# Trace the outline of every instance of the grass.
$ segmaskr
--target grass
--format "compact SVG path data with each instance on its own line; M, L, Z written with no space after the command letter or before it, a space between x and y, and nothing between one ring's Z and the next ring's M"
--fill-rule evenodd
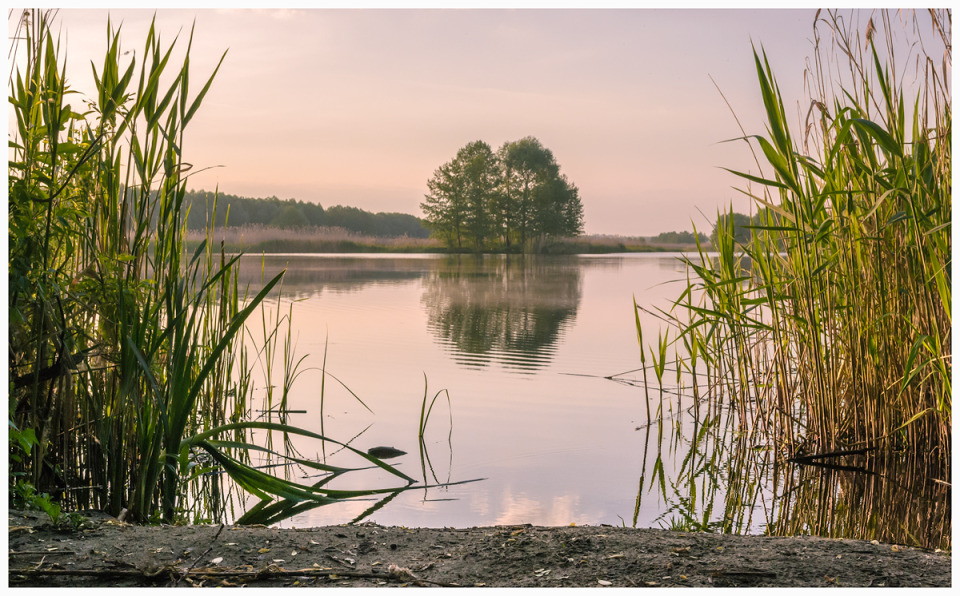
M216 231L213 241L220 243L226 252L279 253L299 253L396 252L400 253L445 252L441 242L435 239L427 239L404 237L379 237L360 234L340 228L322 227L303 227L291 229L255 225L223 228ZM206 239L206 233L193 231L187 233L187 243L198 244Z
M738 441L774 454L776 487L796 486L798 469L813 462L841 463L843 455L871 448L879 461L912 461L910 472L897 471L914 486L949 481L951 446L951 116L949 87L943 80L950 57L949 42L942 56L924 55L921 44L907 45L918 55L897 56L893 38L900 33L890 13L881 11L870 20L862 36L835 13L818 13L815 30L818 46L807 81L813 95L801 137L790 128L773 72L762 50L755 52L757 77L767 117L767 135L743 135L758 156L758 174L736 173L764 219L745 244L736 243L732 229L720 229L715 254L702 250L685 258L692 276L671 310L657 313L668 325L649 352L662 390L661 369L669 361L697 388L695 411L722 412ZM924 30L949 31L949 13L932 10ZM897 75L905 62L919 65L910 94ZM796 532L805 522L781 521L771 525L772 532ZM902 30L908 37L921 26L908 21ZM905 511L886 511L891 524ZM825 34L833 43L820 46L820 36ZM662 349L668 337L672 355Z

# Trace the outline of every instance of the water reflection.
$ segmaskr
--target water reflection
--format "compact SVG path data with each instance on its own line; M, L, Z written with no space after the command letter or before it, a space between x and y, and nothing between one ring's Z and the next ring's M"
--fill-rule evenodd
M531 373L549 364L564 331L575 319L581 296L582 286L580 268L559 260L530 257L465 257L450 257L440 269L432 270L423 282L424 289L421 301L428 315L428 328L453 356L457 363L467 367L484 367L494 362L516 372Z
M641 470L633 523L635 527L643 503L656 496L661 514L657 520L660 526L673 529L743 534L760 532L780 536L808 535L878 541L934 549L951 549L950 486L936 477L943 466L893 454L871 452L841 457L816 465L788 462L767 446L754 444L754 439L735 430L731 415L716 413L684 422L682 416L697 413L695 405L684 410L678 408L675 419L666 417L646 428L646 449ZM671 470L670 460L683 460Z
M261 257L250 256L240 259L238 277L241 287L249 284L252 289L258 287L264 279L270 279L285 268L282 290L284 295L294 298L303 298L322 294L326 291L337 293L357 292L368 286L378 284L398 284L411 283L422 277L433 259L428 256L424 258L378 258L369 256L279 255L266 255Z
M911 461L906 457L869 455L846 457L840 466L859 470L796 465L787 470L785 484L779 495L776 511L769 528L770 534L779 535L812 534L826 537L863 539L935 549L950 550L951 524L949 487L935 478L941 466L929 466L927 461Z

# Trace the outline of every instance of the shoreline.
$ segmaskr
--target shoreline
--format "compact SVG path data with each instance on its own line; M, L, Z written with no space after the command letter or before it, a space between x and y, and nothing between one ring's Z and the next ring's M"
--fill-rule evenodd
M599 526L543 527L524 525L461 528L421 528L387 527L371 524L282 529L259 526L139 526L123 523L104 514L90 514L78 529L58 530L42 512L8 511L8 585L37 587L198 586L362 586L595 587L740 586L794 587L835 586L905 586L950 587L952 554L861 540L808 537L741 536Z

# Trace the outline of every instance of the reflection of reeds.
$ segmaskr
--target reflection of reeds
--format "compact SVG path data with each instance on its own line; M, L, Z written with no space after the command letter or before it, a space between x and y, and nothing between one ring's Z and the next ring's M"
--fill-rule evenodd
M719 231L714 255L701 251L685 261L697 276L663 318L674 326L674 349L688 375L701 374L708 380L703 394L709 421L711 408L736 429L727 450L727 500L752 502L763 467L752 454L755 447L774 450L777 465L767 471L774 495L795 490L793 505L766 509L770 532L833 532L842 527L860 536L871 523L901 529L896 539L907 543L928 532L940 537L922 543L938 545L949 539L948 504L917 501L892 488L894 482L916 487L949 477L951 417L951 193L950 94L943 80L951 55L948 44L941 64L921 55L920 87L909 104L895 75L891 25L887 12L879 16L889 44L885 63L876 47L880 34L864 46L835 14L818 15L815 32L828 28L839 54L850 62L847 74L828 71L832 62L818 45L812 75L813 94L802 150L793 141L775 79L764 54L756 55L757 72L767 116L769 138L754 137L772 173L738 174L763 192L747 190L760 210L748 244L735 243L731 217ZM830 487L811 491L810 475L827 474L833 482L849 471L786 467L785 458L874 447L890 462L902 454L914 467L863 488L841 478ZM665 334L650 352L661 387ZM935 26L949 30L949 13L930 11ZM904 518L922 519L934 513L933 527L903 525ZM848 501L852 493L865 499L867 490L888 500Z
M797 466L786 473L789 483L785 488L770 522L769 532L778 535L812 534L831 537L868 540L950 550L951 523L948 486L933 480L939 470L926 468L930 463L914 456L886 457L881 453L880 457L860 456L845 459L842 464L846 469L805 466Z

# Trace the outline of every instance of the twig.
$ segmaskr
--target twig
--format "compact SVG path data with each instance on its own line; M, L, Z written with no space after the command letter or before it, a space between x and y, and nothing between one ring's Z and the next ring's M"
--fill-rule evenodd
M849 450L843 450L825 453L806 455L796 455L787 460L794 463L806 464L815 462L816 460L840 457L852 455L858 455L867 453L876 449L876 447L870 447L866 448Z

